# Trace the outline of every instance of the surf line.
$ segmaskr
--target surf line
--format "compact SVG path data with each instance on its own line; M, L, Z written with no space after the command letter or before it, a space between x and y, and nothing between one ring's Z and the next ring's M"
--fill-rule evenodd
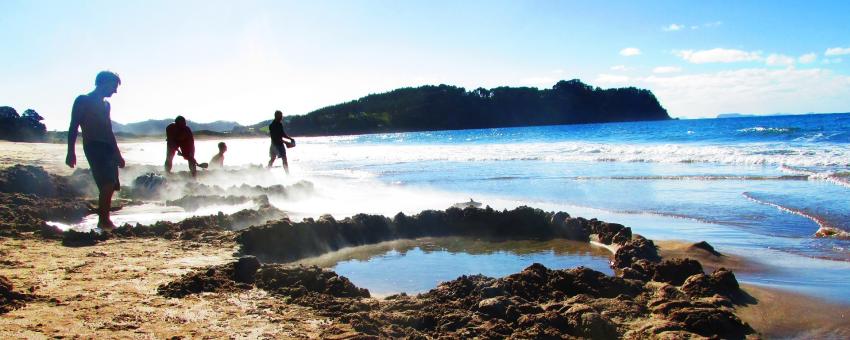
M831 225L824 220L816 216L809 214L802 210L787 207L774 203L758 199L748 192L743 192L742 195L753 202L773 207L781 211L797 215L811 220L816 223L819 227L814 236L820 238L827 238L832 237L842 239L850 239L850 233L849 233Z

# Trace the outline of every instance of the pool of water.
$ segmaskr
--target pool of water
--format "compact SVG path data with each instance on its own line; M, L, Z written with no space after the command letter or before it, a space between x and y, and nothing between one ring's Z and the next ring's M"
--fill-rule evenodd
M441 282L453 280L462 275L481 274L492 277L500 277L516 273L534 263L540 263L551 269L564 269L584 266L610 275L614 275L609 266L610 252L604 248L586 243L566 240L489 242L475 239L450 237L452 238L424 238L413 240L400 240L371 245L347 248L317 257L298 262L307 265L316 265L331 269L348 278L356 285L368 289L374 296L384 296L403 292L411 294L425 292L436 287Z

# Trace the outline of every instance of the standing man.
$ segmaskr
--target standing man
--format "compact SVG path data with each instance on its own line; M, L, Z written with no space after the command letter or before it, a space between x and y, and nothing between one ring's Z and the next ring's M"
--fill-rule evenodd
M185 118L182 116L177 116L174 122L168 125L166 129L167 147L167 151L165 165L165 171L170 174L172 167L172 163L175 153L179 153L182 157L188 161L191 174L196 178L198 162L194 159L194 138L191 130L187 125Z
M287 174L289 174L288 164L286 154L286 147L290 147L294 146L295 142L292 138L285 133L282 123L282 112L278 109L275 113L274 119L269 126L269 131L271 140L270 153L270 159L268 163L268 167L271 168L276 157L282 158L283 166ZM283 138L289 139L289 142L285 147Z
M83 148L99 193L98 202L98 222L97 227L105 231L112 230L115 226L110 219L111 200L114 192L120 190L118 168L124 168L125 162L120 153L112 128L110 114L111 109L110 104L106 99L115 94L121 82L118 75L110 71L103 71L97 74L95 81L96 88L92 92L77 97L72 107L71 120L68 132L68 147L66 159L66 164L73 169L76 164L75 144L79 128L82 132Z

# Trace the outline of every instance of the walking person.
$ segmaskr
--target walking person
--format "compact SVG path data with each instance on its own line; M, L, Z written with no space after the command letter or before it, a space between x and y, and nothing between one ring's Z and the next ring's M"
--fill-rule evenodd
M283 128L282 119L282 111L278 110L274 114L274 119L269 126L269 132L271 140L270 153L269 151L270 159L268 163L268 167L271 168L274 162L277 157L281 158L285 172L289 175L289 169L286 154L286 147L293 147L295 144L295 140L286 134ZM284 138L289 139L288 143L284 141Z
M97 227L108 232L116 227L110 219L111 200L114 192L120 190L118 168L124 168L125 162L118 147L112 128L110 115L111 111L110 103L106 99L116 93L121 81L116 73L109 71L103 71L97 74L95 81L95 89L90 93L78 96L74 102L71 114L71 120L67 136L68 144L66 159L66 164L73 169L76 165L75 146L78 132L81 128L83 149L89 164L91 172L99 192L97 213L98 217Z

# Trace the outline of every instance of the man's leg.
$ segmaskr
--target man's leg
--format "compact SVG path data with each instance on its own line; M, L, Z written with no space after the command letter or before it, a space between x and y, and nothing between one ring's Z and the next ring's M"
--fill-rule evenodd
M270 159L267 166L269 168L271 168L276 157L274 155L270 155Z
M188 160L190 172L193 178L195 178L197 173L197 161L193 159L190 159Z
M110 218L111 200L115 190L114 184L110 183L108 184L104 184L98 185L99 192L98 207L98 218L99 216L98 226L102 229L111 229L115 227Z
M173 159L177 149L172 149L167 147L166 159L165 164L165 170L168 174L169 173L171 172Z
M284 153L281 158L283 163L283 166L287 175L289 175L289 171L287 158Z

